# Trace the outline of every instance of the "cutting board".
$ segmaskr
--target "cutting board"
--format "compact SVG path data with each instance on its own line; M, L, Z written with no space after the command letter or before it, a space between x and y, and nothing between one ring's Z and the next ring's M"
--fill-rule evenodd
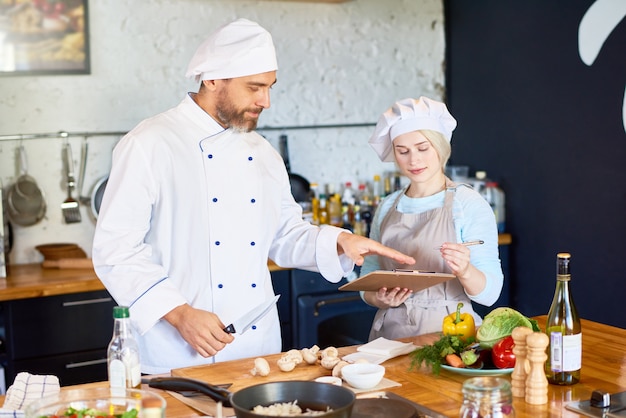
M270 366L270 373L267 377L253 376L250 372L254 365L254 358L235 360L181 369L175 369L171 371L172 376L182 377L200 380L212 384L220 384L231 383L229 390L235 392L246 387L258 384L278 381L293 380L313 380L318 377L323 376L328 376L332 374L331 370L327 370L318 364L314 365L309 365L304 362L296 366L294 370L290 372L282 372L276 364L277 360L282 356L282 352L277 354L263 356L268 362ZM339 352L340 357L352 353L356 351L356 346L340 348Z
M234 392L250 386L270 382L303 380L310 381L322 376L332 376L332 371L324 368L318 363L314 365L310 365L304 362L296 366L292 372L282 372L275 363L284 353L263 356L268 362L270 366L270 374L264 377L258 376L253 376L250 372L254 365L254 358L222 362L206 365L172 370L172 376L194 379L213 384L223 384L230 383L229 391ZM206 414L215 416L216 404L210 398L202 396L190 398L186 398L180 395L172 393L177 399ZM388 379L384 379L377 387L370 389L376 391L400 385L396 382ZM338 348L340 357L356 352L357 346ZM224 415L229 417L230 408L224 408ZM353 389L356 393L361 392Z

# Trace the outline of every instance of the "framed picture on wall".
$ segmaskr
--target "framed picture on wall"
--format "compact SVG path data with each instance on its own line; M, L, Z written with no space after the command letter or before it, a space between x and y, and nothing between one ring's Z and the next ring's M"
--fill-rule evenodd
M90 74L88 27L87 0L0 0L0 76Z

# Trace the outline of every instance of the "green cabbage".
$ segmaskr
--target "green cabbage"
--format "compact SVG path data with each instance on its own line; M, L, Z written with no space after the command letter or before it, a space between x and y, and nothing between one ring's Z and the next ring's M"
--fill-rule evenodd
M540 331L536 321L526 317L519 312L511 308L505 307L499 307L488 313L484 318L482 324L478 329L476 337L481 347L491 349L496 342L505 337L509 336L515 327L522 326L530 328L534 331Z

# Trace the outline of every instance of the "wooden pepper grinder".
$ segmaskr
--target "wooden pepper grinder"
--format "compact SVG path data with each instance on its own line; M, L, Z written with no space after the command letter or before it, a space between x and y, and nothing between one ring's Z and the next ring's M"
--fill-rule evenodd
M547 359L546 349L549 343L549 339L546 334L539 332L533 332L527 336L526 344L527 346L527 356L530 366L530 371L526 380L525 393L525 399L526 403L538 405L548 403L548 382L545 373L545 363Z
M532 329L520 326L513 329L512 336L514 343L513 353L516 359L515 366L511 376L512 394L515 397L525 397L526 380L529 373L529 364L527 358L527 336L533 333Z

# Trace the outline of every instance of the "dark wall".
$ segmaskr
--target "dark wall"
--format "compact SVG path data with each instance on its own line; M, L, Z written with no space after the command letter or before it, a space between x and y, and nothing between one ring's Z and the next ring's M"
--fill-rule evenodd
M578 53L578 30L581 19L593 0L561 0L557 1L447 0L445 4L447 33L447 99L451 113L458 119L458 127L453 136L451 164L469 165L472 170L486 170L488 177L498 181L506 192L507 228L514 238L510 249L512 306L528 315L547 314L555 287L556 254L563 251L572 253L572 292L581 317L626 328L626 135L622 116L626 81L626 20L622 20L610 34L592 66L584 64Z

